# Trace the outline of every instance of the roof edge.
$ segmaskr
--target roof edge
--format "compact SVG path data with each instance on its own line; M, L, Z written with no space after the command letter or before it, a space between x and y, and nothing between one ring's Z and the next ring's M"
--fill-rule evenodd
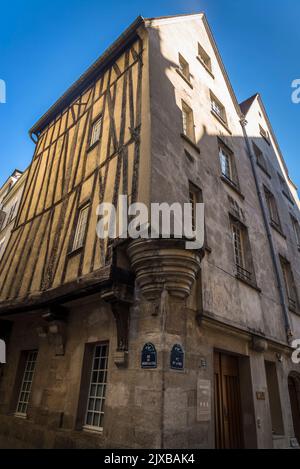
M129 26L104 52L66 91L30 129L29 134L31 137L34 133L36 135L40 132L54 119L56 115L64 110L66 106L70 104L78 95L82 91L90 84L102 68L103 69L112 59L112 58L120 54L124 47L134 39L137 29L146 22L142 16L138 16Z

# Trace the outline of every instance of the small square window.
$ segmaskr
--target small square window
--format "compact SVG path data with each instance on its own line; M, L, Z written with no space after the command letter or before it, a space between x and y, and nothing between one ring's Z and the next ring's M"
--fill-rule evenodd
M102 116L100 116L97 120L96 119L92 125L90 141L90 147L91 147L97 143L100 139L101 126L102 122Z

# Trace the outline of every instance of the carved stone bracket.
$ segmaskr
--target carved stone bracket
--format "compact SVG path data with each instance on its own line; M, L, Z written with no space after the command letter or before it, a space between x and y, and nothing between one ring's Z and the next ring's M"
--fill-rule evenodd
M253 336L252 339L252 349L257 352L262 353L266 352L268 348L268 344L266 340L262 338L257 336Z
M196 278L197 273L200 269L200 265L203 253L198 251L187 250L183 240L169 239L140 239L131 242L127 251L130 258L132 267L136 274L137 281L145 298L151 300L158 298L163 290L167 290L170 295L181 299L185 299L190 295L192 286Z
M42 318L49 324L45 327L39 327L37 331L40 338L48 337L49 343L54 347L55 351L55 355L59 356L63 356L65 354L66 334L67 320L68 312L67 308L60 305L52 305L42 314Z
M117 348L114 355L115 364L119 367L123 367L127 365L128 347L129 326L130 316L130 307L132 303L132 291L130 287L123 285L118 286L113 286L109 289L102 291L101 297L105 301L111 304L111 308L116 322L117 336Z

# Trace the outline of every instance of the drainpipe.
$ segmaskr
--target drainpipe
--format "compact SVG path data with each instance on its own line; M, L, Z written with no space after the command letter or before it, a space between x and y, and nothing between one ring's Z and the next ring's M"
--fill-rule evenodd
M284 288L281 277L277 253L274 244L271 231L267 213L265 207L261 190L258 178L256 165L255 160L247 133L246 129L247 121L244 117L240 121L243 131L244 136L246 143L256 187L258 197L263 217L265 227L269 243L273 265L275 272L280 299L284 320L286 334L287 338L287 341L290 345L293 335L289 313L285 298L285 293Z

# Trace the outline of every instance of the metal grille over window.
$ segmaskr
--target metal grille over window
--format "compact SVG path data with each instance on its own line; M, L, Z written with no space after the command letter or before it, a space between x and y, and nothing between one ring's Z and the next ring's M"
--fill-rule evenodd
M95 144L95 143L99 141L100 137L101 126L102 120L102 116L101 116L93 123L91 136L90 145L91 146Z
M26 358L25 367L21 388L17 406L17 413L19 414L26 415L30 398L31 391L36 362L38 351L29 351Z
M85 206L80 210L76 229L73 246L73 250L79 249L79 248L83 246L84 242L85 234L86 233L88 217L90 204L88 204Z
M85 427L98 429L102 428L103 424L104 408L107 379L108 348L108 344L95 345L91 374L91 378L88 397L88 401L85 422Z

